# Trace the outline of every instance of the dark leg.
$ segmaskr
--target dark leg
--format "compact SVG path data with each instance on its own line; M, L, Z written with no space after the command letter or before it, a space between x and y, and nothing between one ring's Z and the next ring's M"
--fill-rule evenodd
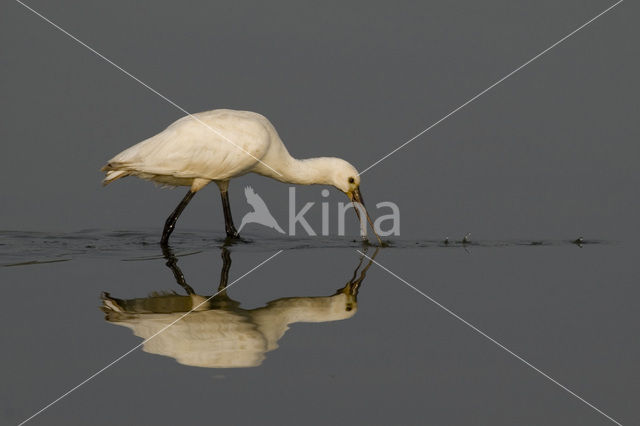
M183 199L172 213L168 218L165 223L165 224L161 240L161 245L165 246L168 244L168 240L175 227L177 220L184 209L196 193L189 190Z
M221 255L223 260L223 266L221 272L220 281L218 289L220 293L226 293L226 289L228 282L228 278L231 265L231 258L228 249L223 247Z
M227 290L228 278L231 265L231 258L230 253L227 248L222 247L222 257L223 263L218 290L211 300L210 305L212 309L220 309L228 311L233 311L239 308L240 303L230 298L227 294Z
M227 238L238 238L239 234L235 227L233 223L230 205L228 195L228 191L224 190L221 190L221 197L222 201L225 220L225 227Z
M163 254L166 260L167 260L166 264L172 271L177 283L190 295L196 294L192 287L188 285L180 268L178 267L177 262L178 260L171 249L168 245L163 245L162 248Z

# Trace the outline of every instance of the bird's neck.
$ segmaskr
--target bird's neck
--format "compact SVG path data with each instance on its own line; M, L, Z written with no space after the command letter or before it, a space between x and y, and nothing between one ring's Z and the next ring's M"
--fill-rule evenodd
M271 176L278 180L287 183L306 185L314 184L331 185L332 183L331 177L333 172L332 165L332 158L326 157L303 159L297 159L289 156L285 162L285 166L278 170L281 176L277 175Z

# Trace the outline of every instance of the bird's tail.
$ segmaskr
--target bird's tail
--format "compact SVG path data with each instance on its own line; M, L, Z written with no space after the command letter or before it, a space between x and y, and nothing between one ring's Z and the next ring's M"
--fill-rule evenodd
M101 297L102 303L101 310L106 313L111 312L122 312L126 311L120 306L120 300L111 297L108 292L102 292Z
M109 163L101 168L101 170L107 173L102 183L104 187L105 186L114 181L121 178L125 177L129 175L128 171L114 169L114 166L110 163Z
M126 309L122 307L123 300L118 299L110 297L109 293L103 292L101 296L102 302L100 309L106 314L105 319L111 322L116 322L125 321L129 319L134 318L133 314L127 312Z

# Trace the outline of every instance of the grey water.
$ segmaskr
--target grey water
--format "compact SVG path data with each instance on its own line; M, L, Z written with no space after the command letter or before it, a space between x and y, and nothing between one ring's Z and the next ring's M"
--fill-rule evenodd
M374 219L387 212L375 205L392 200L401 209L401 233L375 254L376 265L361 257L362 244L352 237L289 238L273 233L242 233L247 242L223 248L220 197L214 185L200 191L182 215L172 238L173 259L157 246L163 222L184 195L184 190L166 191L129 178L102 188L100 167L116 153L160 131L185 114L19 4L5 1L0 16L0 139L3 143L0 158L0 425L19 424L96 373L100 373L32 419L26 425L257 425L612 425L612 421L494 343L498 342L624 426L640 423L639 285L640 198L638 103L638 4L626 0L362 175L362 191ZM30 1L25 3L189 112L228 108L257 111L272 120L291 154L297 157L334 156L349 160L361 172L613 4L592 0L569 1L341 2L339 7L319 2L195 1L182 8L168 2ZM297 187L294 206L286 186L253 174L232 180L230 195L236 226L250 209L241 189L252 186L284 229L291 211L313 202L306 219L319 231L323 202L330 203L330 233L336 235L337 204L348 199L336 190L324 197L319 186ZM155 338L143 341L197 306L195 311ZM356 217L350 214L345 226L357 234ZM252 273L244 275L279 251L284 250Z
M359 250L485 333L625 425L639 420L635 405L640 389L637 362L640 356L636 317L638 296L634 247L627 242L592 240L576 244L570 239L489 241L393 240L378 251L346 237L272 239L248 234L245 242L225 247L221 236L197 230L176 232L170 255L159 248L155 231L112 232L94 230L59 234L12 231L0 233L3 291L0 364L4 367L0 395L2 424L17 424L133 348L140 346L29 422L33 424L164 424L199 423L254 424L611 424L607 419L360 254ZM280 250L284 250L253 273L241 276ZM216 295L182 320L177 318L211 296ZM141 343L174 320L179 320L160 335Z

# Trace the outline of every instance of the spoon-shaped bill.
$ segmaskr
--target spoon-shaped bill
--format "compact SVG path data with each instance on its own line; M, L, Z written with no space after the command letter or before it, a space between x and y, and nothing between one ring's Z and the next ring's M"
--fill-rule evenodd
M359 204L364 212L367 220L373 232L377 239L379 244L382 245L381 239L377 233L375 229L374 225L371 219L365 206L363 198L358 186L351 194L349 194L352 201ZM360 209L354 206L355 211L362 225L362 219L360 215ZM362 229L366 228L365 224Z

